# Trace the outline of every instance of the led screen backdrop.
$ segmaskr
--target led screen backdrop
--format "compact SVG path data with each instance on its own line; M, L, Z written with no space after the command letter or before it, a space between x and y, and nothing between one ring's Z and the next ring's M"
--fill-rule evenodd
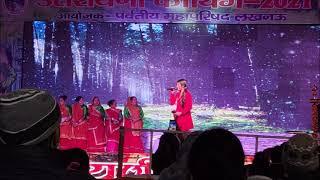
M69 95L69 104L76 95L83 95L89 104L93 96L99 96L104 105L110 99L116 99L121 104L125 103L128 96L135 95L143 106L146 116L144 128L166 129L170 118L170 108L167 104L168 98L167 87L174 86L177 79L184 78L188 80L188 84L194 100L193 115L197 130L211 127L220 126L236 131L280 131L310 128L311 107L308 101L311 96L311 86L315 83L319 83L320 57L320 26L304 25L226 25L204 24L151 24L117 23L52 22L37 21L25 23L24 28L24 54L22 87L37 87L50 90L55 96L63 94Z

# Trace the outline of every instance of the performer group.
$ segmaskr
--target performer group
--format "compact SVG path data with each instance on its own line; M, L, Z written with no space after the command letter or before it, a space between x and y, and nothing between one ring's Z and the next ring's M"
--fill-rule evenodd
M60 133L60 149L80 148L92 153L104 153L117 154L118 150L120 131L120 126L124 126L125 130L124 137L124 144L123 148L125 153L140 153L144 152L144 148L140 131L133 131L128 129L143 129L143 123L144 113L135 96L129 97L123 111L117 108L117 100L111 100L107 102L109 108L105 110L102 106L98 97L93 97L90 105L87 106L83 97L81 96L76 97L74 104L70 106L66 104L67 96L64 95L59 97L59 104L61 116ZM184 131L188 131L193 128L193 124L191 115L192 103L192 98L191 94L187 89L186 80L182 79L177 81L177 88L169 89L169 102L173 107L172 113L177 125L177 130Z

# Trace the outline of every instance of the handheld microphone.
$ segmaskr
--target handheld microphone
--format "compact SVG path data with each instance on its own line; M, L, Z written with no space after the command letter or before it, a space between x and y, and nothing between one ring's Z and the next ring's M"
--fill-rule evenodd
M167 90L172 91L174 91L178 89L174 87L170 87L168 88L167 89Z

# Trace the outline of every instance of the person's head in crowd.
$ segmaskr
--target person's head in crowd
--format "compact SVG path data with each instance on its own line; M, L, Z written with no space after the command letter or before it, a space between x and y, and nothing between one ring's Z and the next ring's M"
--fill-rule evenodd
M265 167L264 174L266 174L273 179L278 179L283 177L284 175L284 169L282 163L282 155L283 143L282 145L278 145L272 148L271 149L270 153L270 157L267 164L267 167Z
M60 96L59 97L59 105L62 106L66 105L67 96L66 95L62 95Z
M100 102L99 98L96 96L94 97L93 97L92 101L92 105L96 106L100 106L101 105Z
M159 180L174 180L178 179L185 180L190 179L191 175L187 165L189 155L192 145L200 134L202 132L200 131L195 131L190 133L182 143L181 147L178 153L177 154L177 160L167 168L166 168L160 173L160 177Z
M265 169L266 171L266 167L268 167L269 162L265 159L265 155L264 152L258 152L254 155L254 159L253 160L250 174L255 175L264 175L266 174Z
M79 105L83 105L84 103L84 98L81 96L77 96L75 100L76 103L79 103Z
M281 163L282 151L283 146L276 146L271 149L270 157L271 163L277 164Z
M179 159L188 158L192 145L200 134L201 134L201 131L195 131L187 135L186 139L183 140L181 146L181 147L178 153L177 154L177 159Z
M116 108L117 107L117 103L116 100L112 99L111 101L110 99L107 103L110 108Z
M128 104L133 106L137 106L138 104L137 98L135 96L131 96L130 98L129 96L129 103Z
M241 180L245 179L245 172L244 163L245 157L243 149L240 141L234 134L227 130L218 128L216 129L207 130L199 135L199 136L193 144L189 156L188 167L192 176L192 180L200 180L208 179L216 180Z
M248 180L272 180L272 179L266 176L254 175L256 176L251 176L246 179Z
M8 93L0 96L0 144L13 146L24 145L37 145L41 144L55 148L57 147L59 140L59 133L60 113L58 105L54 97L45 91L30 89L22 89L14 92Z
M297 134L290 138L288 142L286 142L283 149L282 160L285 170L288 174L290 179L290 176L293 177L299 174L308 174L312 172L317 171L319 170L319 166L318 145L317 140L316 140L311 136L307 134Z
M171 133L164 133L160 138L159 145L156 153L166 153L170 152L170 155L175 157L174 158L174 159L176 158L176 154L178 151L180 147L180 142L176 135L175 135Z
M271 149L268 148L261 152L257 152L254 156L254 158L253 160L250 174L255 175L267 175L267 168L269 167L270 163L270 157Z
M68 171L74 171L89 172L89 158L86 152L86 151L83 150L79 148L75 148L71 149L65 150L63 152L63 158L66 164L66 167Z
M71 162L68 166L63 157L63 152L57 149L59 141L59 133L60 117L59 106L55 98L45 91L32 89L21 89L16 91L0 96L0 157L1 161L0 166L1 171L0 175L0 179L88 179L94 179L88 173L80 170L82 169L87 170L88 163L82 154L78 166ZM72 169L72 171L67 170L67 168Z
M179 151L180 146L180 142L177 136L171 133L164 133L160 138L160 140L159 145L157 150L154 155L153 153L152 160L152 168L154 172L154 174L160 174L160 173L163 169L167 167L171 164L176 161L177 152Z

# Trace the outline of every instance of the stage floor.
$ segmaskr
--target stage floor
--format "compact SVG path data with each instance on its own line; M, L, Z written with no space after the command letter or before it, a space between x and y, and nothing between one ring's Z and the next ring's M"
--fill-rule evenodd
M246 108L244 107L236 109L230 108L218 108L212 105L200 105L194 104L192 110L192 114L194 125L195 126L194 130L202 130L214 127L219 127L227 129L234 132L250 132L255 133L259 132L272 133L282 133L288 130L306 130L301 128L293 129L287 129L283 127L279 124L268 122L266 112L260 111L258 107L252 108ZM144 129L157 129L164 130L168 128L170 119L173 119L171 112L173 108L169 105L143 105L144 116ZM106 105L102 105L106 108L109 107ZM121 106L118 108L123 109L123 107Z

